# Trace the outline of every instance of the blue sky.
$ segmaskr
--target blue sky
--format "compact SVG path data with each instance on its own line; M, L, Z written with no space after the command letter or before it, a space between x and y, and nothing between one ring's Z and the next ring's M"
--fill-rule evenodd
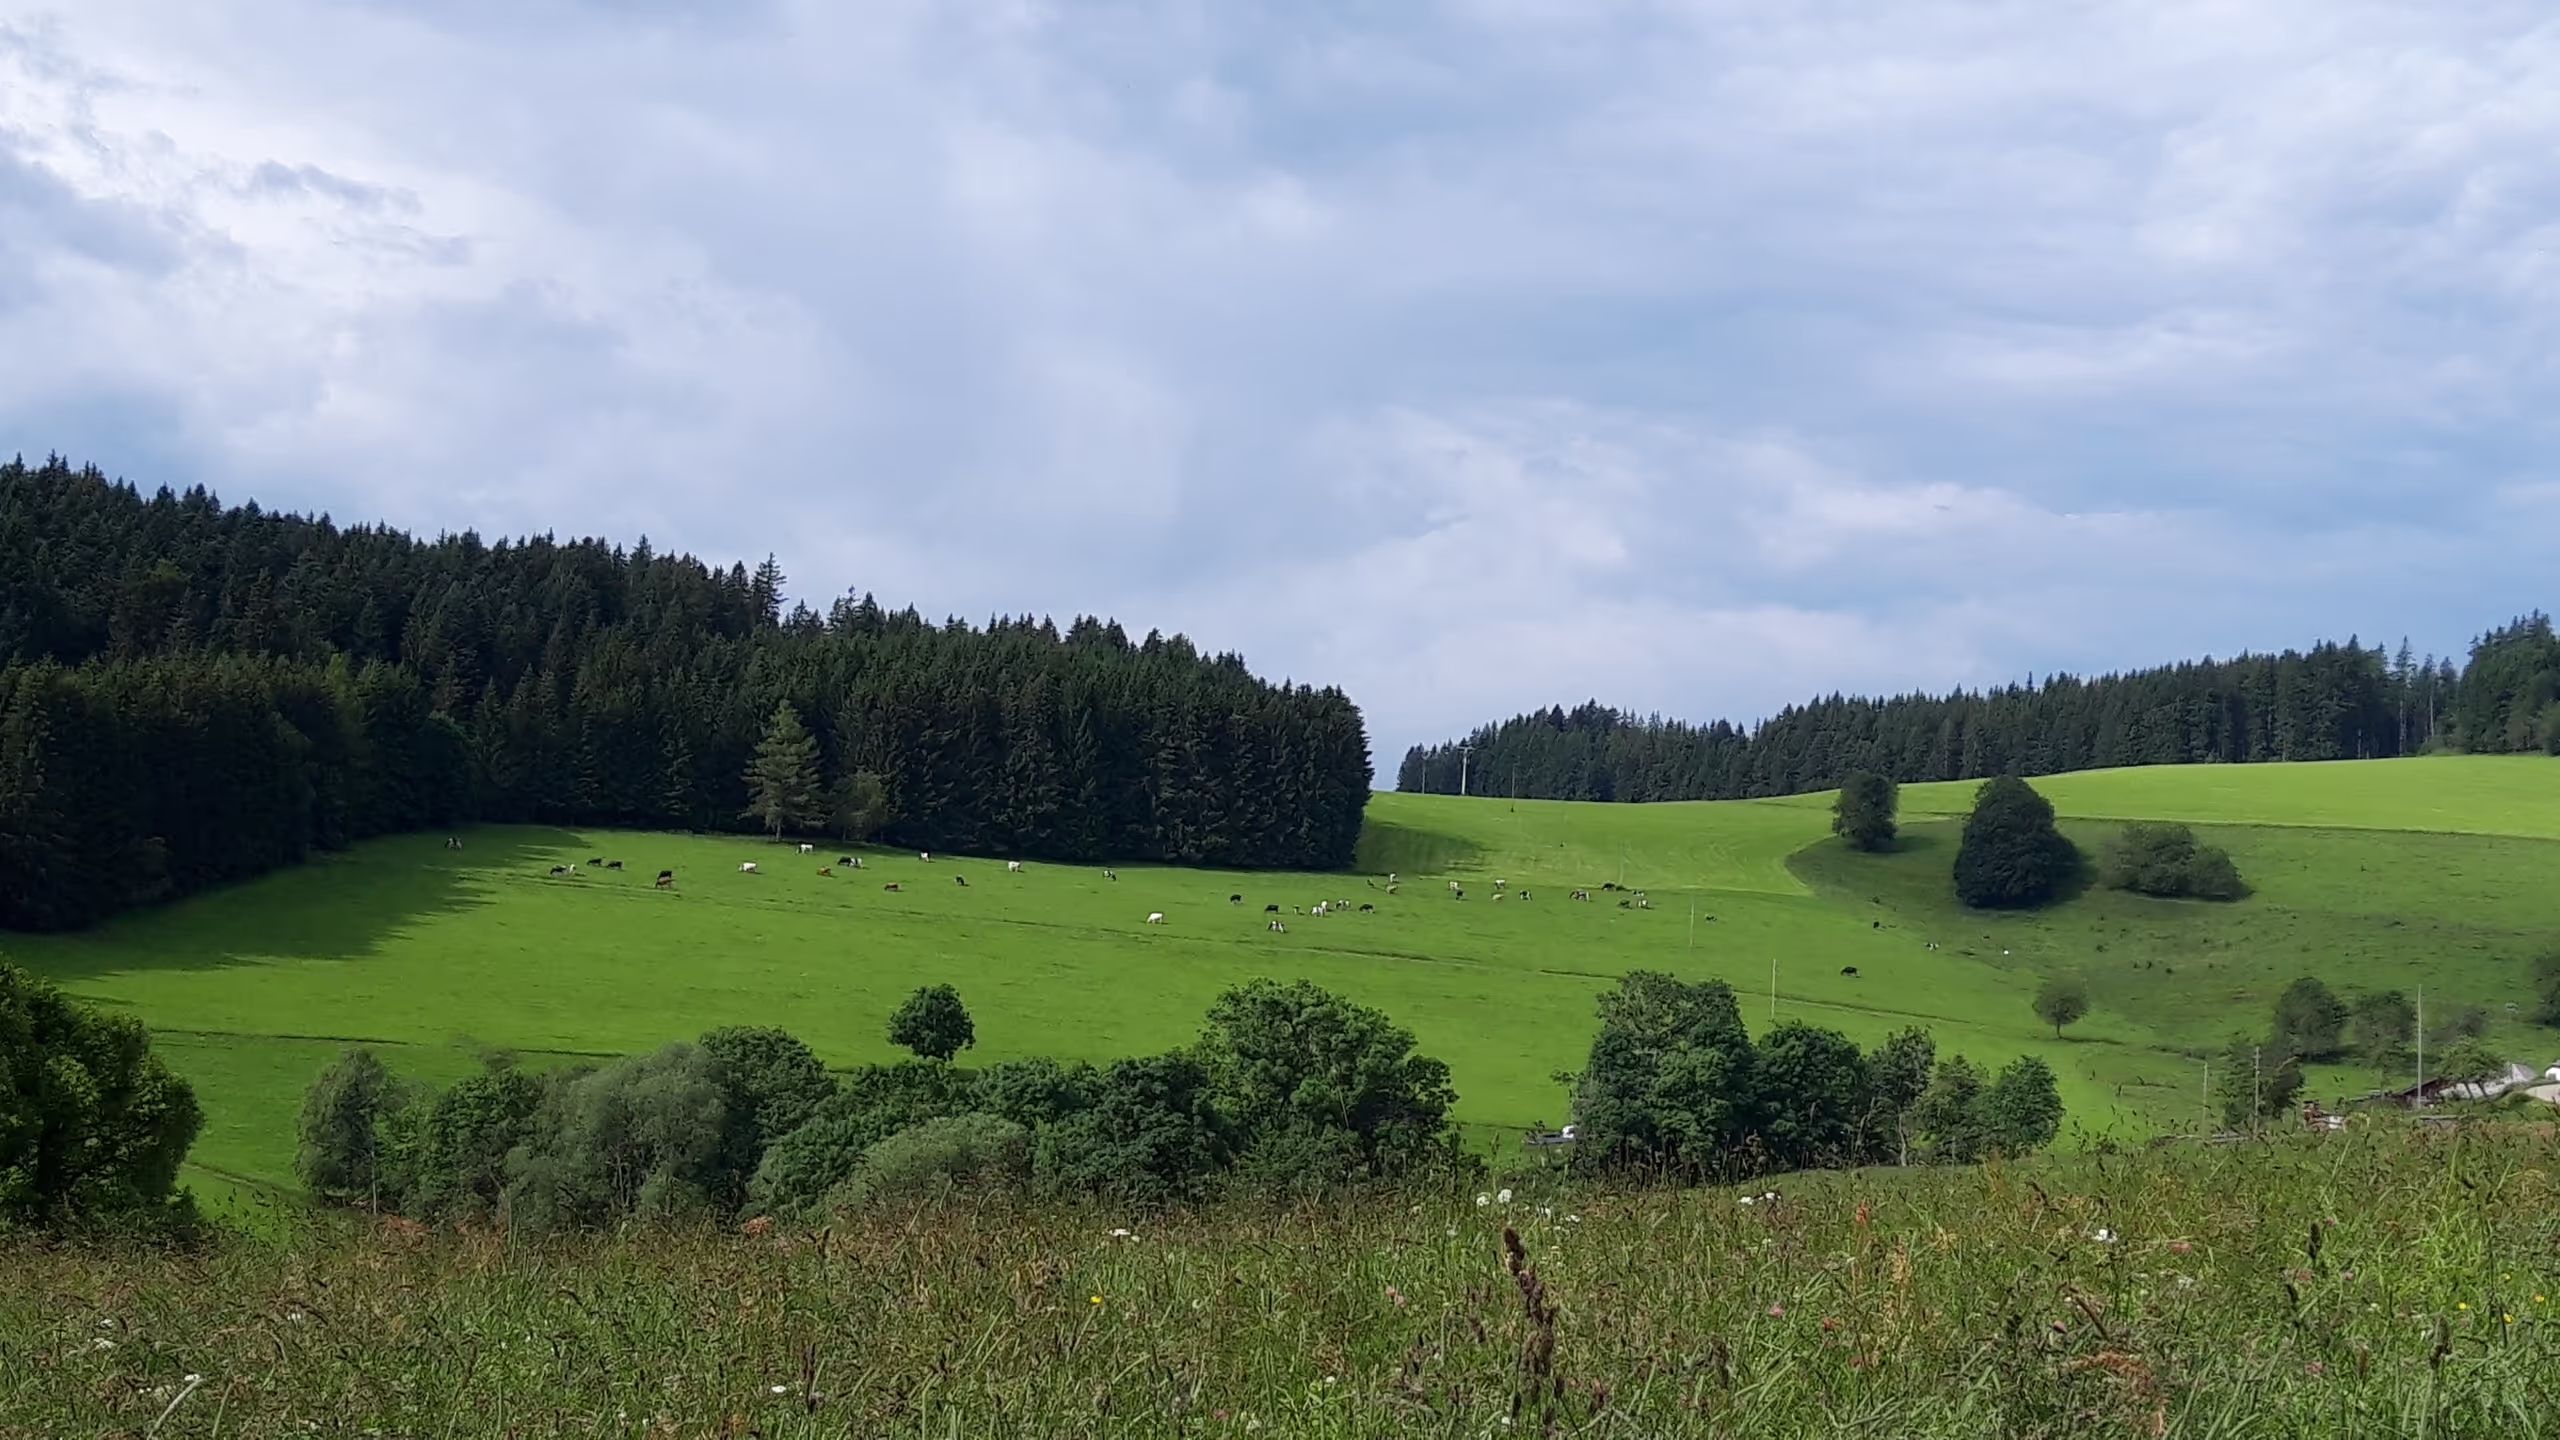
M2553 595L2560 536L2560 16L2543 4L2279 0L1739 5L1706 0L1426 0L1393 6L1188 0L344 4L0 3L0 450L61 451L127 477L415 528L637 536L720 560L773 553L814 603L855 585L934 615L1095 611L1242 651L1261 673L1341 684L1364 704L1381 755L1534 705L1587 697L1694 718L1749 717L1817 692L1934 688L2363 634L2443 649Z

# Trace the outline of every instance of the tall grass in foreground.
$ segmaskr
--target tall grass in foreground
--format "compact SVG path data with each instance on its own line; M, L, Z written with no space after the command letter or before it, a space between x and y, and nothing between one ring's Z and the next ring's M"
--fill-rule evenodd
M2392 1128L2233 1150L2174 1149L1980 1170L1792 1177L1773 1201L1737 1191L1377 1195L1300 1209L1224 1208L1155 1219L1093 1211L958 1211L757 1235L659 1232L521 1248L484 1236L307 1233L288 1243L234 1238L196 1255L0 1243L0 1435L527 1435L998 1436L1741 1435L2524 1436L2560 1433L2560 1153L2545 1134L2517 1129L2432 1137Z

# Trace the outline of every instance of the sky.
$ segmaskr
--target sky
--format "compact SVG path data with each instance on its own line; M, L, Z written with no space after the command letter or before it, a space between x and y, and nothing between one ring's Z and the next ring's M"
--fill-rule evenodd
M812 605L854 588L939 616L1100 613L1242 654L1261 675L1344 687L1364 708L1384 779L1404 747L1550 702L1746 720L1819 693L1941 689L2362 636L2441 651L2560 594L2560 15L2544 2L2358 0L1789 0L1269 0L616 0L0 1L0 453L60 453L127 479L436 533L599 535L728 562L773 554Z

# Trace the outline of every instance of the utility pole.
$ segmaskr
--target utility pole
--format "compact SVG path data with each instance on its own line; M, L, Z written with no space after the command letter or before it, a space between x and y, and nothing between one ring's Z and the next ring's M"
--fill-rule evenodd
M2261 1084L2260 1046L2252 1045L2252 1089L2251 1128L2254 1135L2259 1129L2263 1111Z
M2424 1052L2423 985L2416 987L2414 1031L2416 1062L2416 1088L2413 1093L2413 1109L2422 1109L2425 1103L2424 1090Z
M1458 747L1461 755L1461 781L1460 794L1463 798L1468 792L1468 767L1472 747L1471 743L1463 743Z
M1778 992L1778 960L1774 955L1771 962L1770 1021L1774 1025L1777 1018Z
M2210 1137L2213 1132L2210 1117L2210 1059L2202 1063L2202 1076L2200 1080L2199 1100L2200 1138Z
M1695 897L1693 896L1690 909L1688 936L1688 949L1693 955L1694 951L1695 930L1697 912Z

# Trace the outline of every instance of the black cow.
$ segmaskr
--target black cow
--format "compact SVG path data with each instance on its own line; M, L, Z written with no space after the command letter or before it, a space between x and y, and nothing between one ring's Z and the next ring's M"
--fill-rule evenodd
M602 857L589 858L585 863L591 867L596 867L604 864Z
M655 882L656 889L672 889L674 882L674 876L672 871L661 871Z
M856 864L855 857L849 856L841 856L835 864L842 866L851 867Z
M1373 904L1363 903L1357 907L1358 913L1374 913L1376 908Z
M1233 893L1229 898L1231 905L1239 905L1243 903L1243 896L1239 893Z
M605 865L605 870L618 872L624 870L624 863L618 860L608 860Z
M1846 966L1841 969L1840 974L1845 977L1856 978L1859 974L1858 968L1854 966Z
M1269 914L1276 914L1280 913L1280 906L1275 903L1271 904L1266 904L1264 913Z
M571 867L564 865L554 865L548 872L551 877L558 877L567 876L573 873Z
M965 888L968 884L965 875L955 875L952 877L956 885Z

